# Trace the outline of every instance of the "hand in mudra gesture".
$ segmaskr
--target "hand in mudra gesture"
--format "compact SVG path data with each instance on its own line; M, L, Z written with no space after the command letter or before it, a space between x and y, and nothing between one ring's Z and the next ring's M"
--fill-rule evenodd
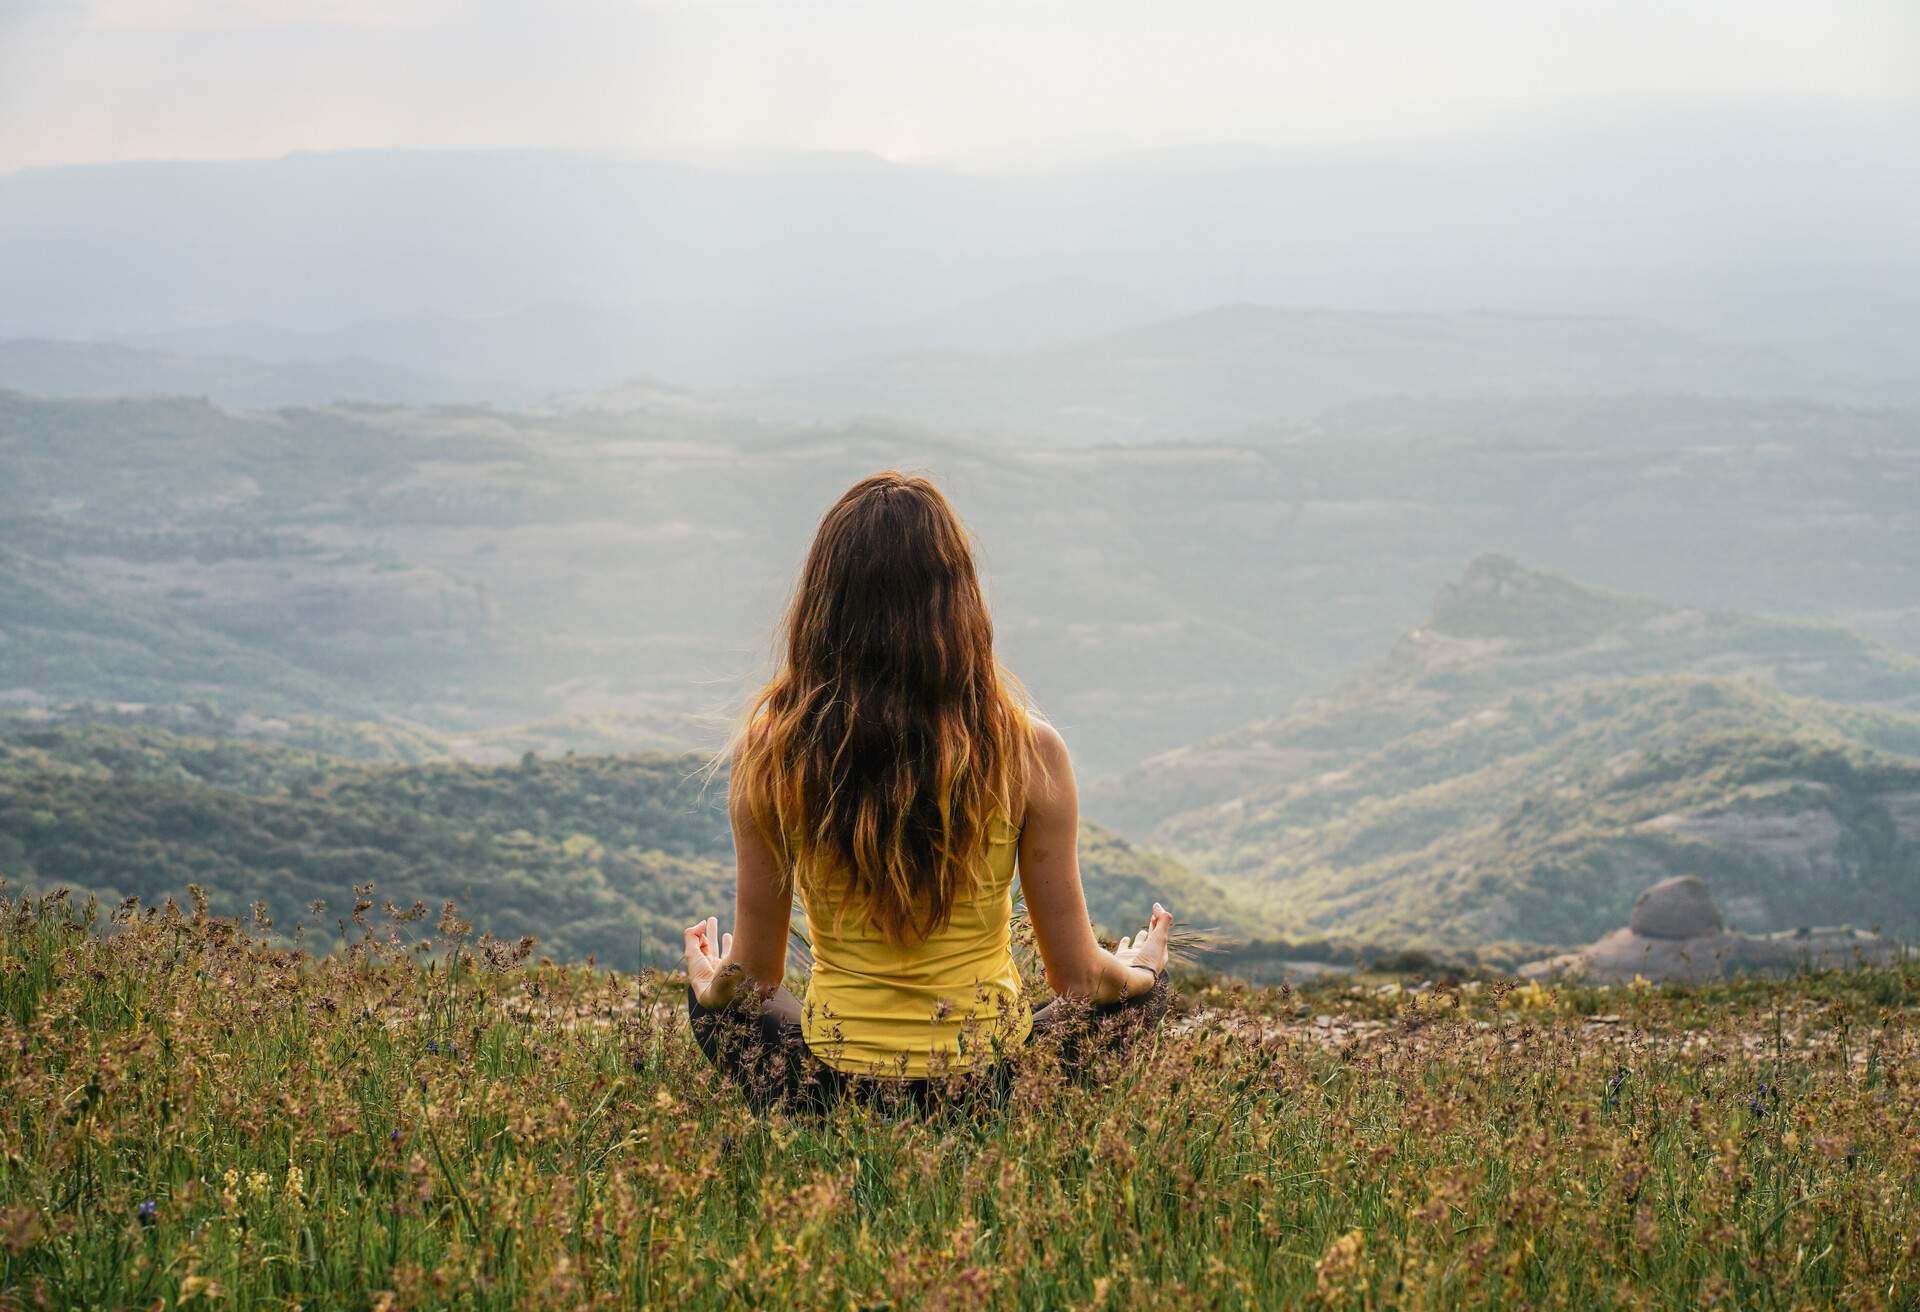
M687 927L684 934L685 950L684 965L696 1002L704 1009L713 1010L724 1006L732 1000L741 971L732 961L733 934L720 934L717 916Z
M1121 937L1112 954L1124 965L1152 970L1156 976L1164 973L1168 962L1170 932L1173 924L1171 913L1159 903L1155 901L1147 928L1138 934Z

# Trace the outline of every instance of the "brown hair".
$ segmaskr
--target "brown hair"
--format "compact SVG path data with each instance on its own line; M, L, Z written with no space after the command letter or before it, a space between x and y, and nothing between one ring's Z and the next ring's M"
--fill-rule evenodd
M859 481L828 510L816 532L785 622L785 662L750 704L729 787L737 790L788 873L805 868L837 870L888 940L904 946L942 927L985 854L989 826L998 815L1013 823L1027 777L1033 732L1019 685L995 662L992 626L965 529L945 497L928 479L886 471Z

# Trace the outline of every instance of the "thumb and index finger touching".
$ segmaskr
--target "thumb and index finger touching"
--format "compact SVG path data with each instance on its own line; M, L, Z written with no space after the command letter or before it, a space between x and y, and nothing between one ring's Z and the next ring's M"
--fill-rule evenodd
M697 952L703 955L723 955L730 949L732 937L730 933L723 936L719 933L717 917L710 917L686 928L684 932L684 947L690 957Z
M1173 922L1172 914L1160 903L1156 901L1153 906L1148 928L1146 933L1164 942L1170 934Z

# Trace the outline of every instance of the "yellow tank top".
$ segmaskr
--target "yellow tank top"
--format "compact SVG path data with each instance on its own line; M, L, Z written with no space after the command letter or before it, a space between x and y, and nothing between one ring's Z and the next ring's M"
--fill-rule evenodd
M803 1038L816 1056L840 1071L856 1074L909 1077L961 1071L1025 1041L1032 1023L1011 949L1012 888L1019 834L1002 819L990 824L988 860L974 887L957 898L947 923L927 939L902 949L888 943L863 909L851 905L843 876L801 873L798 884L811 935L814 965L803 1003Z

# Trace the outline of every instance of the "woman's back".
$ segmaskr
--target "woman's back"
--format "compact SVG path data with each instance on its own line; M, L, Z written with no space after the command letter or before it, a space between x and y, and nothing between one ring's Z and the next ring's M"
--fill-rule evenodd
M724 1012L748 979L760 1004L747 1030L771 1056L766 1062L728 1062L792 1096L827 1093L857 1075L918 1079L985 1065L1057 1018L1030 1014L1011 947L1012 887L1017 869L1047 978L1057 992L1109 1007L1158 994L1170 917L1156 904L1148 935L1109 952L1098 945L1088 921L1077 863L1078 799L1065 743L1030 711L1018 684L995 660L992 625L965 528L932 482L887 471L858 482L826 512L810 548L784 626L784 658L750 706L732 753L727 802L735 841L737 942L712 919L686 929L690 1014L709 1056L722 1053L722 1035L743 1032ZM803 1003L780 988L796 890L806 906L816 965Z
M986 857L975 879L956 898L946 920L923 939L908 945L894 944L858 905L845 878L831 871L801 872L797 880L812 939L814 965L803 1004L803 1036L814 1054L843 1073L917 1076L962 1070L1025 1041L1032 1020L1011 949L1012 893L1020 833L997 817L988 829Z

